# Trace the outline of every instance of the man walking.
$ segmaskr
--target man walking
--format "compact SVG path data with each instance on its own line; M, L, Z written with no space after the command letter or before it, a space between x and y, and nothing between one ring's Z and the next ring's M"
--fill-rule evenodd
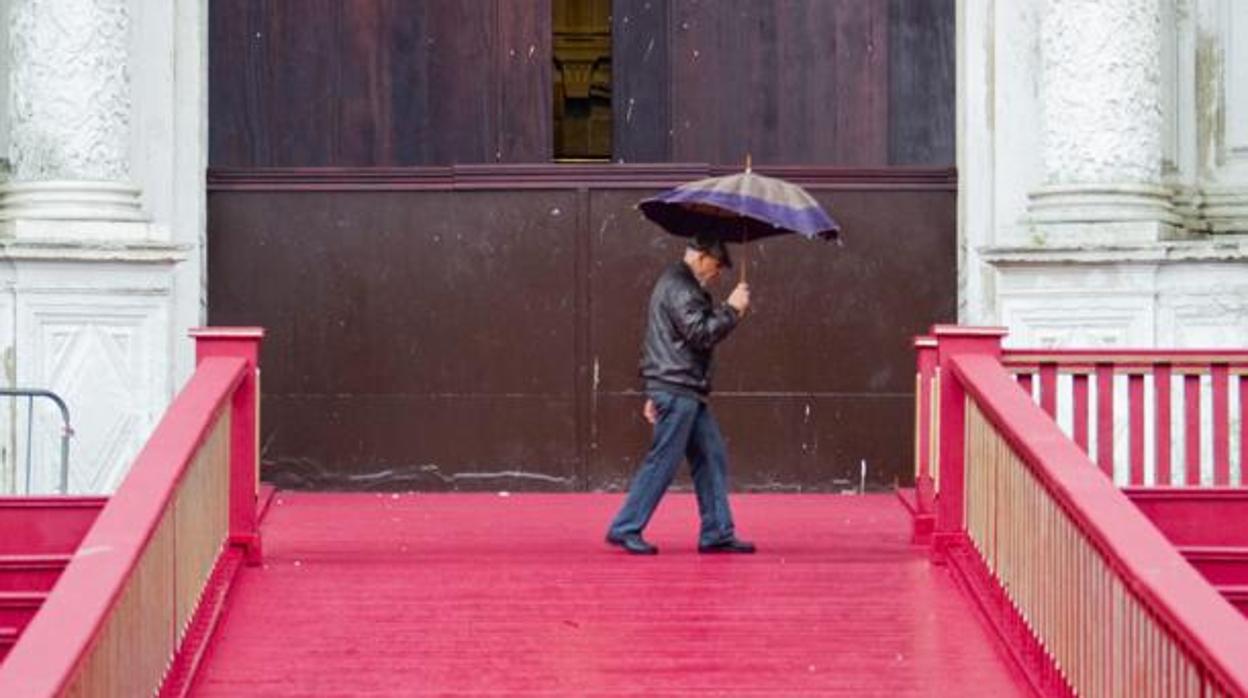
M641 535L684 458L689 460L701 521L698 549L700 553L754 553L755 545L736 538L727 496L727 455L722 435L708 404L713 348L733 330L750 306L748 285L739 282L723 305L715 305L705 287L733 265L723 242L717 239L693 238L685 251L683 259L667 268L656 282L649 304L647 327L642 350L641 372L647 397L642 413L654 427L652 444L630 487L626 502L611 523L605 540L633 554L656 554L659 550Z

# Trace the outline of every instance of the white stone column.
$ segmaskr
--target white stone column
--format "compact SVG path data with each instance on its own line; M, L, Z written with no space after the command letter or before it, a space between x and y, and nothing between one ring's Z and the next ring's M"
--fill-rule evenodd
M1162 171L1164 129L1161 76L1162 29L1160 0L1046 0L1040 25L1040 81L1043 171L1043 183L1029 192L1028 217L1036 243L1064 245L1142 243L1170 236L1180 221L1173 211L1171 190L1163 184Z
M0 220L10 238L38 240L132 240L148 237L138 190L130 181L129 157L131 100L128 66L130 16L127 0L13 0L10 24L10 118L13 177L0 192Z

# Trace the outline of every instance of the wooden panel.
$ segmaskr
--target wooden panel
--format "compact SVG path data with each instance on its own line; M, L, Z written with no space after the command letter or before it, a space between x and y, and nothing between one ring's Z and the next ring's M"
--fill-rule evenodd
M567 489L620 487L626 483L649 436L639 417L638 351L647 296L662 267L679 259L683 243L642 220L634 205L648 189L550 179L532 190L499 188L511 168L480 169L462 181L450 178L440 191L386 191L405 184L377 175L329 187L307 172L301 181L274 174L276 190L264 191L260 175L243 187L210 192L210 321L220 325L265 325L265 476L293 486L346 488ZM845 248L793 238L770 239L736 255L750 265L756 311L717 354L716 411L731 442L735 484L748 489L837 489L857 480L859 461L868 460L871 485L910 479L914 381L910 338L933 323L953 320L956 295L953 188L881 183L882 174L811 187L853 233ZM721 299L731 286L727 279L713 289Z
M955 162L955 0L892 0L889 9L889 163L899 165L949 165Z
M263 94L266 120L274 162L296 166L311 166L335 162L338 154L333 142L341 127L338 110L342 84L338 27L342 21L344 5L337 0L308 0L298 3L274 2L267 33L262 32L258 40L266 49L265 64L251 69L265 69L281 65L281 71L269 77Z
M210 5L210 162L215 166L366 166L549 161L552 151L551 0L215 0ZM617 0L614 6L612 62L615 162L701 162L739 166L748 151L758 163L882 166L890 163L952 165L954 136L954 0L804 0L796 1L720 0L716 2Z
M834 44L835 65L834 79L837 86L834 130L836 139L834 157L837 164L849 166L887 165L888 149L888 78L889 66L888 37L888 5L886 0L843 0L836 4L837 16Z
M671 114L670 80L655 77L670 75L669 37L669 4L643 0L613 0L613 64L617 67L613 74L614 142L614 160L628 162L665 162L669 160Z
M498 87L500 94L498 145L495 160L502 162L547 162L552 156L551 110L552 106L552 14L549 0L498 0Z

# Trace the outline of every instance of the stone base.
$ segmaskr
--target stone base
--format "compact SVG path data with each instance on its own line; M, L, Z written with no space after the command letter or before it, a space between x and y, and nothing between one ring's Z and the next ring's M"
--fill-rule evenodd
M1072 185L1041 187L1029 193L1028 213L1024 221L1031 235L1031 243L1040 247L1098 244L1107 245L1140 244L1178 238L1183 230L1181 217L1174 211L1172 191L1165 187L1141 185Z
M1230 233L1248 233L1248 186L1231 187L1227 186L1210 186L1203 190L1199 208L1210 232L1223 234Z
M52 390L66 401L73 431L69 446L69 492L76 494L108 494L117 486L167 404L172 391L173 277L175 267L189 255L186 247L148 243L40 241L0 240L0 355L4 361L4 386ZM61 463L59 414L37 401L27 443L29 409L25 400L2 400L0 410L0 494L50 494L59 488ZM28 476L25 457L30 448L31 464Z
M0 235L14 239L37 240L104 240L117 241L146 240L152 237L151 228L141 207L138 188L123 183L75 181L18 182L0 188Z

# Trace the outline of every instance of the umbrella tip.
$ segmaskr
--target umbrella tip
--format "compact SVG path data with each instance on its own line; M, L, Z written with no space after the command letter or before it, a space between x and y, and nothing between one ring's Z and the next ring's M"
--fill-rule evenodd
M752 159L751 154L747 152L746 156L745 165L745 172L749 173L752 169Z

